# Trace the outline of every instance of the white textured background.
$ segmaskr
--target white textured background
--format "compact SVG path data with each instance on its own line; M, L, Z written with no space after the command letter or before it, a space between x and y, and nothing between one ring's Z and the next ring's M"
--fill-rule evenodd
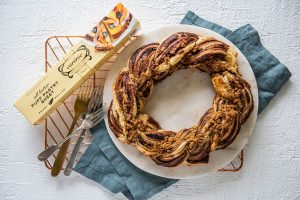
M300 50L300 4L299 0L286 1L282 0L248 1L238 0L204 1L172 0L168 1L140 0L138 1L122 1L141 22L143 29L147 30L170 23L179 23L186 12L190 9L203 18L216 22L230 29L235 29L242 25L249 23L259 31L263 44L291 70L293 76L267 108L259 117L255 130L245 150L245 163L241 171L237 173L214 173L197 179L180 181L157 195L152 199L237 199L296 199L300 194L300 82L299 78ZM31 200L40 199L58 200L75 199L101 200L112 199L125 199L121 194L114 195L99 185L78 175L74 175L68 178L61 176L57 178L52 178L42 162L37 161L36 155L42 150L42 127L33 127L25 119L12 105L15 100L36 81L44 73L43 62L44 51L43 47L45 39L52 35L83 34L90 29L92 24L109 11L114 5L116 1L73 1L67 2L55 0L47 1L30 0L26 1L16 1L0 0L0 134L0 200L17 199Z

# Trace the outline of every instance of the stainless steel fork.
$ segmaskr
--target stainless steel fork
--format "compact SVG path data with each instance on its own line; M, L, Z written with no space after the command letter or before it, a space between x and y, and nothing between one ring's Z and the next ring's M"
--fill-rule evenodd
M102 87L94 90L90 101L88 107L87 111L84 116L84 118L88 117L89 116L98 109L102 107L102 95L103 89ZM65 169L64 170L64 175L69 176L71 173L73 169L74 164L82 143L83 141L87 130L83 130L78 139L72 153L68 163Z
M80 92L75 102L74 107L75 113L72 124L67 135L67 136L71 134L73 130L77 120L82 113L86 112L90 98L91 94L91 87L85 88L86 87L82 87ZM61 147L58 153L52 168L51 173L52 176L56 176L59 174L64 162L67 152L69 146L70 140L67 140Z
M50 157L58 148L68 140L76 133L80 131L89 129L93 127L103 120L106 112L107 110L107 106L103 106L92 113L85 118L82 123L77 129L67 136L64 140L57 144L55 144L51 146L45 150L41 152L38 156L38 158L40 161L44 161Z

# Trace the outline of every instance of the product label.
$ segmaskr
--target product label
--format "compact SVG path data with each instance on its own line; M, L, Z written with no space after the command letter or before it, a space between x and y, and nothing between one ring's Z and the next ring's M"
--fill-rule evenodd
M66 76L70 78L73 78L74 74L78 72L85 66L88 61L92 59L92 58L90 55L90 50L85 46L87 45L81 45L78 49L74 51L74 53L69 55L63 63L58 67L58 71L64 76Z

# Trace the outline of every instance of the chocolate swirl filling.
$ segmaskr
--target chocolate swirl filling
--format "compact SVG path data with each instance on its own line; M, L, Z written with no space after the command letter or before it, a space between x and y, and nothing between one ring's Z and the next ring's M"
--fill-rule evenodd
M242 124L248 119L253 109L253 98L251 93L250 86L238 71L237 58L237 52L230 46L211 37L206 37L191 33L179 32L170 36L160 43L152 43L141 47L134 52L129 59L127 65L122 70L116 79L113 85L113 99L110 105L108 115L109 126L119 140L125 143L134 144L139 151L149 157L157 164L166 167L173 167L184 164L188 165L192 165L200 163L208 163L210 152L227 147L232 144L238 135ZM178 132L163 130L158 123L151 116L142 113L144 105L151 93L155 84L163 80L175 71L184 68L196 68L202 71L210 73L213 86L216 92L212 107L204 114L197 124L189 128L183 129Z

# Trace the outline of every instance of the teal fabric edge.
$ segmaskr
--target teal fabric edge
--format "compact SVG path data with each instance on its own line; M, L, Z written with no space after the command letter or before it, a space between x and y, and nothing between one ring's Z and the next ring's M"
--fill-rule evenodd
M106 157L99 147L98 141L95 137L92 142L90 147L89 147L76 165L75 167L75 171L99 183L103 186L109 190L114 193L125 192L127 189L126 185L122 183L122 179L118 176L112 176L109 174L115 174L116 172L112 170L112 173L108 173L107 169L100 170L96 168L95 169L91 163L92 163L94 158L97 156L97 157L102 156Z

